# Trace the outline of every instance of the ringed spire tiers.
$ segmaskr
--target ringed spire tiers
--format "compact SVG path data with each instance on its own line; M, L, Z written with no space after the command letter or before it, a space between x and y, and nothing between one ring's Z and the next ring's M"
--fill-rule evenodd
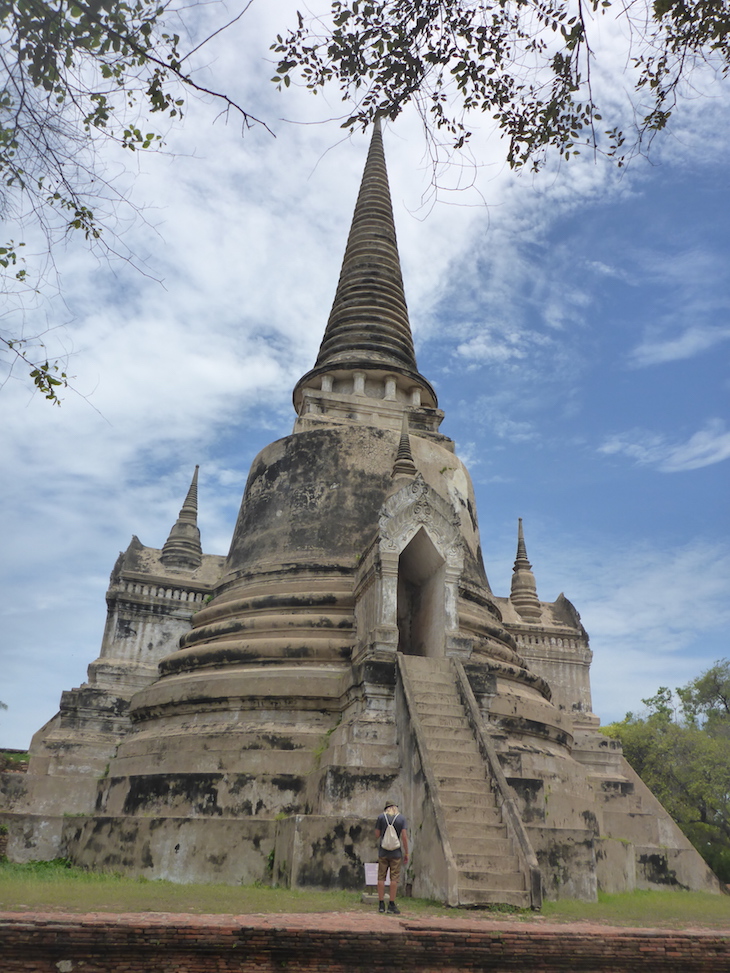
M403 414L401 435L396 458L392 474L393 479L400 476L415 476L417 472L417 468L414 462L410 445L409 434L408 417L406 411Z
M376 119L335 296L325 332L314 367L299 380L293 394L295 408L300 414L304 388L331 390L333 382L355 372L393 376L405 393L416 391L420 404L429 408L437 408L437 398L431 385L418 371L404 290L379 118Z
M516 558L514 564L510 598L518 613L523 620L529 622L535 622L539 620L542 612L536 589L536 585L531 563L527 556L522 522L522 518L518 518L518 541Z
M160 560L164 565L193 569L199 567L202 562L202 550L199 529L197 525L197 491L199 466L196 465L190 486L177 520L173 526L162 550Z

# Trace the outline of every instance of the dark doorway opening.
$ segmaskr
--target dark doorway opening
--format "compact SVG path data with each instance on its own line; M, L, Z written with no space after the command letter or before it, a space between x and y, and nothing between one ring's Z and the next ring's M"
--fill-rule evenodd
M399 636L398 649L405 654L433 657L443 657L445 648L445 562L436 549L425 530L421 528L402 552L399 559L397 617Z

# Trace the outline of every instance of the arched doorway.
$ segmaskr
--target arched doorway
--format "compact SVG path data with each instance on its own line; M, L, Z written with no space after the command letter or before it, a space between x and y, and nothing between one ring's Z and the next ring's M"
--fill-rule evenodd
M445 562L422 526L400 554L398 566L397 606L398 650L405 654L432 657L443 657L445 650L446 615L445 610Z

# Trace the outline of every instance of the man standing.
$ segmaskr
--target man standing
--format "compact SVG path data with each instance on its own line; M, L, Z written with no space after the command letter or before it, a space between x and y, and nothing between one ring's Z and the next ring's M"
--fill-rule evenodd
M379 842L378 873L378 883L379 912L386 912L384 898L386 874L390 871L390 899L387 912L391 914L400 914L396 901L397 890L402 862L408 863L408 838L405 819L394 802L388 801L383 812L379 815L376 823L375 834ZM392 844L387 833L391 824L398 838L398 847L386 847Z

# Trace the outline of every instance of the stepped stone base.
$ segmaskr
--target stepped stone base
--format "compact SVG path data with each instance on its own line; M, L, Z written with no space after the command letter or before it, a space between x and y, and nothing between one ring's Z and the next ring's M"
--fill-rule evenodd
M386 799L395 794L408 818L413 856L402 878L417 895L471 908L501 903L527 908L535 905L535 891L523 845L531 847L540 876L538 892L550 898L595 899L597 889L684 888L718 891L718 882L624 759L615 743L589 731L578 736L573 751L537 736L529 748L503 735L499 717L492 723L485 701L470 689L480 729L470 719L453 660L401 656L397 670L385 666L355 684L363 689L344 720L305 709L288 712L286 730L263 710L251 708L246 720L226 732L212 720L207 733L191 736L172 722L168 750L149 751L154 739L143 732L130 735L114 765L129 770L130 776L68 777L69 808L85 806L88 810L60 815L51 813L62 778L38 775L4 775L9 857L17 861L67 856L80 865L169 880L233 883L270 882L293 887L362 888L364 863L375 858L374 818ZM289 698L296 698L293 671L280 672ZM258 672L258 683L272 688L276 674ZM492 765L484 754L485 739L493 749ZM32 793L36 813L24 810ZM210 764L213 752L215 770L192 772ZM496 772L508 774L499 786Z

